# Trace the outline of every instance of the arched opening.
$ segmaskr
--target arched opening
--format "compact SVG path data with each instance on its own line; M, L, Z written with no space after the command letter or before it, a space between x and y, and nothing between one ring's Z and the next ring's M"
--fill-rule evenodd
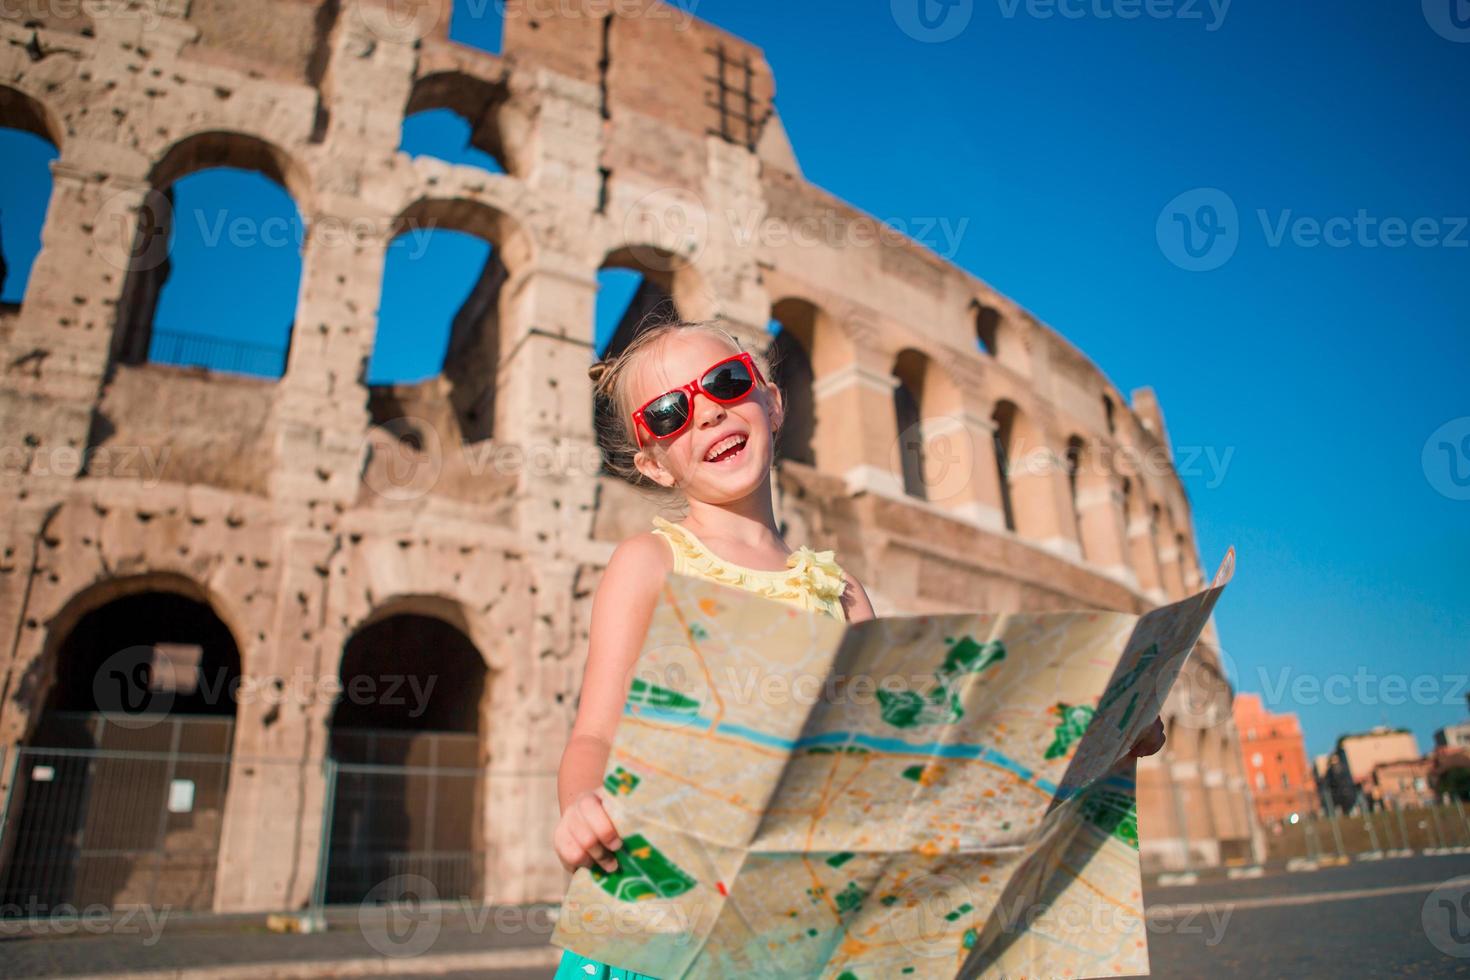
M1176 554L1181 590L1181 595L1186 595L1194 588L1196 576L1191 573L1193 565L1185 536L1182 532L1176 532L1175 539Z
M513 171L501 129L501 110L509 96L505 87L459 71L448 71L428 75L415 82L405 109L399 149L413 157L428 156L453 164L469 166L495 173L508 173Z
M785 408L785 418L778 436L776 450L778 458L815 466L817 462L814 443L816 424L814 386L815 374L810 354L815 338L817 310L813 305L798 299L785 299L773 305L770 323L771 340L768 353L775 382L781 391Z
M404 119L399 150L415 158L425 156L453 164L472 167L494 173L504 173L504 167L495 157L474 145L472 129L468 121L450 109L433 109L417 113Z
M1074 521L1074 526L1078 528L1079 545L1083 551L1083 557L1087 558L1084 536L1081 532L1083 521L1081 509L1079 505L1079 481L1085 445L1080 437L1074 435L1068 439L1065 454L1065 467L1068 484L1069 501Z
M925 472L925 441L921 408L924 399L925 365L923 355L914 350L903 350L896 359L893 374L897 381L893 393L895 417L899 441L899 452L903 484L905 493L918 499L927 499Z
M464 631L439 616L412 612L381 616L358 630L345 645L340 672L341 690L331 721L330 752L335 780L326 887L327 902L360 903L377 884L397 875L418 875L432 882L440 900L483 899L485 862L481 816L484 811L482 706L488 687L485 661Z
M407 209L395 221L394 234L386 251L377 327L366 376L370 415L379 426L407 416L433 415L433 407L419 407L421 402L439 403L442 394L432 387L441 376L448 384L448 397L463 444L477 443L494 435L496 380L499 369L503 287L525 259L527 244L513 221L491 208L468 201L422 199Z
M1112 398L1108 394L1103 394L1102 400L1104 411L1106 429L1109 434L1116 434L1115 404Z
M284 374L294 325L300 281L304 225L295 200L305 189L305 178L283 152L263 141L243 134L215 132L191 137L174 146L149 175L150 191L141 202L115 336L114 360L125 364L164 363L276 379Z
M994 452L1001 495L1002 509L1007 530L1014 532L1019 529L1015 509L1012 463L1013 452L1018 446L1017 432L1019 411L1013 402L1001 401L992 413Z
M1132 569L1137 575L1137 564L1131 539L1132 525L1136 518L1137 506L1132 478L1124 475L1121 479L1122 513L1122 554L1125 567Z
M58 147L47 132L40 108L11 90L0 88L0 158L5 160L6 179L0 182L0 319L16 312L23 301L33 264L41 246L41 236L52 191L51 165L59 155Z
M973 314L977 348L995 358L999 354L999 340L1000 314L998 310L974 300L970 305Z
M0 900L6 908L37 906L41 915L55 914L57 907L165 905L205 911L212 908L241 665L239 651L232 633L192 584L147 580L106 586L113 598L98 605L86 594L72 603L84 610L54 648L55 678L36 726L19 753L9 810L12 817L3 845L6 858Z

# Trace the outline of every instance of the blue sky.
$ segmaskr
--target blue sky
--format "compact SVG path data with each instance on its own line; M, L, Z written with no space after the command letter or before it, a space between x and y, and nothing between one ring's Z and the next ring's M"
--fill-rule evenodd
M1385 723L1410 727L1427 750L1433 728L1467 718L1465 676L1470 670L1470 501L1455 479L1470 472L1470 335L1469 129L1463 125L1463 93L1470 89L1470 42L1448 16L1450 0L1389 4L1210 4L1203 0L947 0L775 3L699 0L692 12L763 47L777 77L777 104L807 179L880 218L911 228L937 220L960 232L948 257L1027 307L1079 346L1125 391L1146 384L1158 391L1191 501L1205 567L1235 544L1239 569L1216 614L1232 678L1276 709L1299 712L1313 753L1328 750L1338 734ZM180 183L180 212L206 218L178 223L174 277L194 279L162 297L160 328L278 340L294 304L294 245L195 252L213 227L208 204L192 211L188 196L240 190L229 215L299 221L288 198L257 177L215 170ZM381 337L369 378L412 380L437 371L449 320L484 265L484 243L442 232L390 252ZM29 136L3 139L5 254L14 266L28 248L24 212L45 172L43 147ZM494 167L464 147L467 128L442 114L409 123L404 149ZM460 0L454 37L497 51L500 24L485 0ZM258 285L230 290L230 318L188 319L208 292L244 278ZM601 330L614 321L634 282L606 276ZM1185 246L1209 244L1208 227L1224 231L1200 261ZM0 296L14 302L21 275L13 268ZM1335 229L1332 245L1313 234L1313 221ZM1417 243L1392 227L1418 225ZM189 261L213 272L182 276Z

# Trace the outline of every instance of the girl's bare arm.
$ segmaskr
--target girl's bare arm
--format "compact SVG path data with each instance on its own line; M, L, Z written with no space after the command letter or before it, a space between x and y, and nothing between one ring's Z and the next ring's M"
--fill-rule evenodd
M672 556L667 544L658 536L647 531L624 541L615 549L594 596L588 650L577 714L558 774L558 799L563 812L575 798L600 785L631 680L664 579L672 567Z

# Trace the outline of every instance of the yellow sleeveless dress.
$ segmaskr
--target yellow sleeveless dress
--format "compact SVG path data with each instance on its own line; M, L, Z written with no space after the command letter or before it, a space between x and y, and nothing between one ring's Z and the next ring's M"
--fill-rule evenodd
M846 586L843 569L837 564L833 550L817 551L803 545L788 557L786 569L774 570L754 569L729 562L715 555L692 531L656 515L653 519L654 532L670 543L674 558L674 573L701 577L718 583L746 589L779 601L786 602L807 610L821 612L846 622L846 615L840 600Z

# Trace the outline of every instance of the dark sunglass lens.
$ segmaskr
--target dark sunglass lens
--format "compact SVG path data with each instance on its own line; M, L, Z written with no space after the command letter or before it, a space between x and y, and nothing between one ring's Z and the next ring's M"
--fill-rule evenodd
M748 392L753 385L753 380L744 363L737 360L720 365L710 371L701 381L705 389L716 398L727 400L738 397Z
M687 419L689 406L685 392L679 391L669 393L652 402L644 411L644 418L651 431L657 436L666 436L678 430Z

